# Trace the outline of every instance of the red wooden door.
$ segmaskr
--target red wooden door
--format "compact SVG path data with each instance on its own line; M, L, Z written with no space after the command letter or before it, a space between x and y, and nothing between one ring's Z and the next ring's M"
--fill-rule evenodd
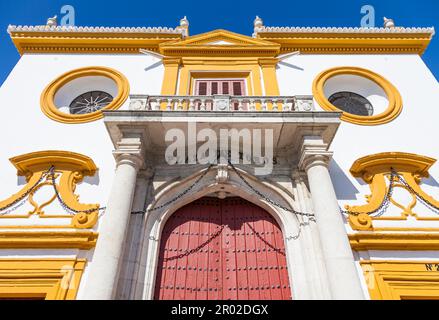
M259 207L240 198L229 198L222 200L215 198L203 198L178 210L167 222L162 233L155 293L155 299L170 300L282 300L291 299L291 294L282 232L274 219L265 211Z

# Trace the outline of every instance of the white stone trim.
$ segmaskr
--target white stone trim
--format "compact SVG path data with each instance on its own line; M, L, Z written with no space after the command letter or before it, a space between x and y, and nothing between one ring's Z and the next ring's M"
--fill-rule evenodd
M38 26L33 26L9 25L7 30L9 34L16 32L45 32L52 33L56 32L63 33L67 32L72 33L125 33L129 34L136 33L150 33L173 34L183 34L182 30L178 28L160 27L100 27L78 26L48 26L44 25Z
M341 34L346 33L364 33L371 34L375 33L386 34L423 33L430 33L432 37L435 33L434 27L419 27L407 28L403 27L387 28L378 28L356 27L276 27L264 26L255 29L255 34L262 33L328 33L337 33Z

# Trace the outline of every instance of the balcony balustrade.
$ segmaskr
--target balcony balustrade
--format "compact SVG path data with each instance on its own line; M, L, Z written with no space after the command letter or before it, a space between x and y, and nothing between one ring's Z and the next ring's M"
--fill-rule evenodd
M130 98L129 110L134 111L199 111L244 112L249 111L253 112L257 111L266 112L311 112L315 110L312 96L227 96L223 95L203 96L169 96L159 95L155 96L141 95L131 95Z

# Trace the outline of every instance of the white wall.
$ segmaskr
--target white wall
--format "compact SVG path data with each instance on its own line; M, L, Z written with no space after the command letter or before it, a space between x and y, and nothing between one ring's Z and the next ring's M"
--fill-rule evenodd
M113 147L102 120L84 124L67 125L55 122L44 115L40 109L40 95L44 88L54 79L63 73L78 68L92 66L107 66L122 72L129 80L132 94L160 94L163 75L163 66L157 63L157 59L143 55L81 55L27 54L22 57L0 90L2 121L0 128L0 199L5 199L18 190L16 171L7 159L18 155L41 150L63 150L81 153L91 157L100 169L98 182L94 178L94 184L83 183L77 190L83 203L99 203L105 207L112 182L114 167L114 160L111 153ZM335 152L334 161L331 170L333 180L341 204L364 204L364 195L369 194L368 187L350 176L349 170L353 162L363 156L384 151L398 151L415 153L439 159L439 150L437 140L439 136L439 127L436 122L439 117L439 85L431 73L419 57L414 55L303 55L290 58L277 71L281 95L312 95L312 82L321 71L338 66L356 66L366 68L380 74L392 82L401 93L404 104L402 114L394 121L385 125L368 127L342 123L331 149ZM432 177L422 188L439 199L439 163L431 169ZM38 252L18 251L17 255L38 255ZM2 251L0 254L9 255L10 251ZM39 250L43 256L46 251Z
M16 171L8 159L15 156L31 152L45 150L63 150L77 152L91 157L99 168L99 180L93 179L93 184L82 183L77 190L82 203L100 203L103 207L106 203L112 180L114 169L114 160L112 154L113 146L102 120L84 124L61 124L50 119L40 110L40 96L45 87L52 81L63 73L77 68L93 66L104 66L113 68L124 74L129 80L132 94L159 94L161 89L163 74L163 65L156 63L160 60L142 54L136 55L90 55L26 54L20 60L3 85L0 92L0 101L2 101L2 123L0 127L1 144L0 153L0 199L5 199L18 191Z
M414 153L439 159L439 144L437 140L439 136L439 128L437 120L439 116L439 85L430 71L419 56L415 55L302 55L293 57L285 61L288 65L280 64L277 72L278 76L281 95L312 95L312 83L319 73L330 68L342 66L356 66L371 70L381 75L390 81L400 91L403 101L403 109L401 115L396 119L388 124L376 126L363 126L342 122L331 148L334 152L334 161L331 167L331 173L341 205L348 204L354 205L365 204L364 195L371 194L368 186L350 175L349 170L354 161L361 157L376 153L393 151ZM439 199L439 162L430 171L432 178L423 184L423 189L435 198ZM427 215L438 216L423 210ZM317 110L321 110L316 102Z

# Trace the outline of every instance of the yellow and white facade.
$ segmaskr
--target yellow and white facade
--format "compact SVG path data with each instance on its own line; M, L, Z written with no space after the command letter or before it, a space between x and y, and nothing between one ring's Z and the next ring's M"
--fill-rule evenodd
M39 26L10 26L8 32L22 57L0 89L3 117L0 132L3 140L0 159L0 298L61 299L154 299L162 233L168 219L181 208L203 197L240 197L262 208L274 217L282 230L293 299L439 299L439 164L439 150L436 146L439 84L421 58L435 34L433 28L310 28L268 27L257 17L252 37L219 29L198 35L189 35L189 24L185 18L177 28L118 28ZM252 165L237 165L238 174L229 165L169 164L165 160L166 131L175 128L185 130L188 122L196 122L199 130L258 128L273 130L275 164L269 176L254 176ZM197 82L237 80L244 82L243 95L197 99ZM89 91L107 92L114 99L102 109L82 114L71 114L68 107L74 99ZM367 99L374 110L367 115L343 112L329 100L339 92L350 92ZM261 198L259 192L282 206L313 214L313 218L298 216ZM378 211L389 197L387 210ZM242 176L251 184L253 190L243 183Z

